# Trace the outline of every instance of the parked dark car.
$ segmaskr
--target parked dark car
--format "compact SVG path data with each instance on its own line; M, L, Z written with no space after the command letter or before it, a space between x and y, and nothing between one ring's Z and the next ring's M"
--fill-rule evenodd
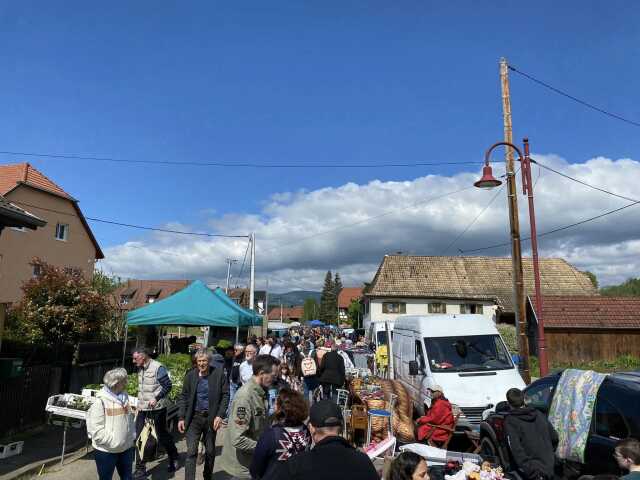
M576 473L593 475L607 473L619 475L621 472L614 458L614 449L619 440L629 437L640 438L640 372L609 374L599 388L591 428L585 450L585 464L564 465ZM512 462L505 438L504 419L509 413L509 405L501 401L496 407L496 412L491 414L480 426L480 441L481 453L497 457L508 472L513 469ZM562 372L558 372L535 381L525 389L525 401L528 406L533 407L547 415L549 411L556 386Z

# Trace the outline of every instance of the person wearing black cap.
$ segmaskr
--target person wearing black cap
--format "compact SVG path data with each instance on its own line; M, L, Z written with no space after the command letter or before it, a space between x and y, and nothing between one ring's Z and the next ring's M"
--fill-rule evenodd
M341 409L337 404L329 400L325 399L314 404L310 410L309 428L314 444L313 449L307 452L301 453L280 464L261 480L317 480L329 478L333 480L379 480L379 477L369 457L352 446L340 435L343 427L343 418Z

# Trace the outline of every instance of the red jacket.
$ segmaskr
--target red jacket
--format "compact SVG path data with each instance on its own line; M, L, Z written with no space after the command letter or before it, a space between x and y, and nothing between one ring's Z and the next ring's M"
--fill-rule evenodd
M420 417L417 421L418 425L418 440L421 441L425 439L434 427L425 424L430 423L436 425L442 425L453 428L454 420L451 403L446 398L442 397L433 401L431 406L424 416ZM445 442L450 434L445 430L441 429L437 429L429 439L438 442Z

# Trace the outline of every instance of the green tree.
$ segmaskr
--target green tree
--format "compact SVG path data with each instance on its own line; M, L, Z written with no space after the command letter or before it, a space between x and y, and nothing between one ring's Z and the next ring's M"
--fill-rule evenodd
M361 317L362 309L362 303L357 299L352 299L348 308L348 316L351 322L353 328L359 328L359 322Z
M22 321L20 327L23 337L30 342L54 346L99 338L101 324L114 316L115 306L104 296L99 293L83 276L80 270L71 270L54 267L39 259L33 259L33 265L39 267L39 275L26 282L22 288L24 296L17 308L16 316Z
M303 321L309 321L317 318L319 311L319 307L317 301L313 298L308 298L304 300L303 313Z
M343 287L342 283L341 278L338 272L336 272L335 275L333 284L334 290L334 294L337 302L339 295ZM337 303L336 304L336 310L337 308Z
M584 272L589 278L596 289L598 288L598 282L597 278L595 274L589 271L584 271Z
M109 275L102 271L95 269L91 283L92 287L114 307L109 317L104 319L100 327L100 339L106 341L119 341L123 339L127 328L124 313L115 308L119 303L119 299L114 296L115 291L124 284L121 278L113 275Z
M604 287L600 290L600 294L607 296L640 296L640 278L630 278L621 284L612 286Z
M328 271L325 277L324 284L321 295L320 308L320 320L326 323L335 323L337 316L337 299L335 295L335 290L331 271Z

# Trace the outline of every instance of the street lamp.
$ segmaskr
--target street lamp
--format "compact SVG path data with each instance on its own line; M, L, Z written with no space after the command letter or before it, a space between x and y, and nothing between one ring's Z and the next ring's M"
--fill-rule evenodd
M523 194L527 194L531 232L532 258L534 276L535 294L538 326L538 357L541 377L547 375L549 369L546 348L543 314L543 303L541 288L534 203L533 198L533 186L531 172L531 160L529 154L529 143L527 138L523 139L524 147L524 156L517 146L508 142L498 142L491 146L485 154L485 161L482 178L473 185L485 189L494 188L502 183L493 176L489 161L491 152L499 146L505 146L514 149L518 154L521 165L523 189ZM519 348L524 364L522 370L525 376L525 381L529 382L529 358L528 339L526 333L526 304L523 279L522 259L520 241L515 178L515 174L507 163L507 174L508 194L512 240L512 256L514 272L514 288L516 292L516 311L519 315Z

